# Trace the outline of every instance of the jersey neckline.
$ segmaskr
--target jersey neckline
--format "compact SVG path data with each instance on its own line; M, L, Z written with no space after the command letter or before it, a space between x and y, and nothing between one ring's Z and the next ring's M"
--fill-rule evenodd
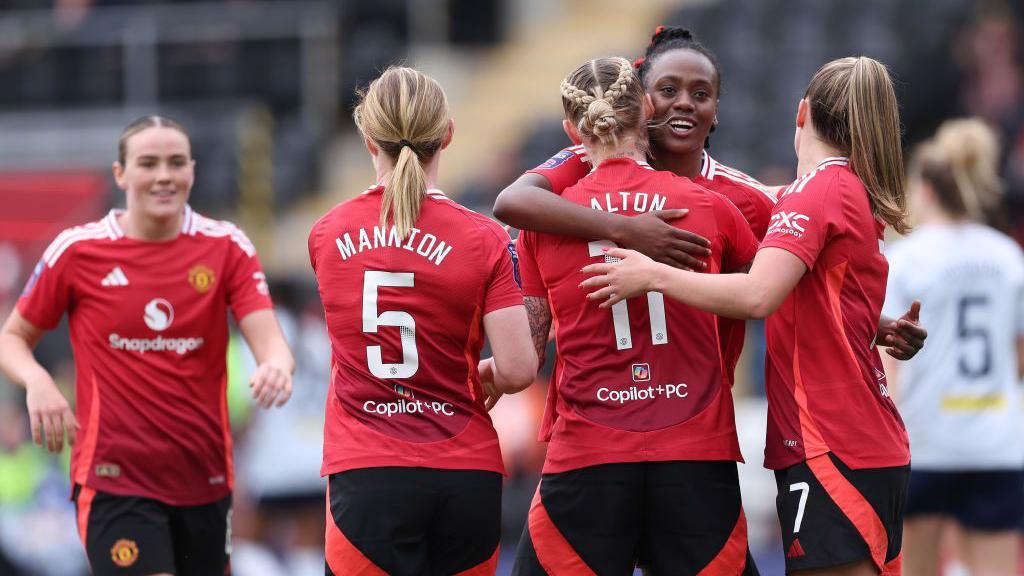
M186 203L183 210L182 224L177 235L173 238L159 241L150 240L128 237L123 230L118 221L119 217L127 212L126 210L115 208L110 210L107 215L103 219L109 229L110 237L113 240L124 239L142 243L157 244L164 244L175 241L182 235L195 235L197 220L196 215L189 204Z

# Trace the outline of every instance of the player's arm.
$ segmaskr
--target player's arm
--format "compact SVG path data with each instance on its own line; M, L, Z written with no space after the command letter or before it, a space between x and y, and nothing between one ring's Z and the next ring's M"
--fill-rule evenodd
M519 229L570 236L586 239L607 238L620 245L635 249L659 261L673 266L689 268L702 268L705 264L697 258L710 255L710 242L705 238L666 223L685 216L687 210L664 210L634 217L629 217L592 209L567 200L552 192L547 178L537 173L526 173L502 191L496 200L493 210L495 217Z
M524 300L530 327L533 345L538 358L538 363L541 367L546 359L546 350L552 322L552 316L549 304L546 298L526 296Z
M294 358L285 340L279 324L271 308L254 311L244 316L238 323L240 331L250 348L258 365L249 382L253 397L264 408L284 405L292 394L292 376L295 366Z
M482 381L491 382L498 393L515 393L526 389L534 380L538 367L537 355L530 339L530 326L527 320L526 308L520 305L501 308L488 313L483 316L484 329L492 352L488 374L481 375Z
M588 299L601 301L601 307L608 307L622 300L652 291L656 291L691 306L722 316L733 318L764 318L776 310L807 270L806 264L797 256L784 249L770 247L759 250L747 274L705 274L675 269L658 263L635 251L620 249L609 250L607 255L621 259L617 262L594 264L584 267L583 272L592 275L580 285L594 291L587 295Z
M15 384L25 389L33 441L38 445L42 445L44 437L48 451L59 453L63 448L65 433L69 444L74 444L79 425L69 404L50 375L36 360L32 351L43 335L43 331L28 321L15 308L0 330L0 369Z

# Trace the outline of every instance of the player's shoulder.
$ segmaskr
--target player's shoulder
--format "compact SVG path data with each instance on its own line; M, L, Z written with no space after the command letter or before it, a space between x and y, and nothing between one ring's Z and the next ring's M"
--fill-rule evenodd
M480 237L482 241L489 241L494 240L506 244L510 242L510 238L504 227L494 220L463 205L450 198L438 189L429 189L423 202L444 211L450 212L452 217L461 219L468 225L460 229L465 233Z
M554 170L569 162L576 162L586 164L590 164L590 159L585 149L582 145L574 145L563 149L556 153L534 169L534 171L539 171Z
M900 269L905 263L918 261L920 256L927 256L933 249L935 238L931 230L926 228L913 231L907 236L890 243L886 241L885 256L892 268Z
M326 213L316 220L311 228L311 235L326 227L336 226L347 218L351 218L354 212L365 208L364 207L374 203L375 196L383 190L382 186L378 184L374 184L355 196L338 203L329 209Z
M205 216L186 206L185 214L182 229L182 233L207 242L224 243L231 243L247 256L251 257L256 254L255 247L242 229L232 222L225 220L220 220Z
M814 168L783 189L779 196L779 202L794 195L811 193L826 194L848 190L851 184L864 188L861 182L848 166L848 159L839 157L832 157L825 159Z
M1024 251L1016 240L994 228L986 225L977 224L972 226L972 230L975 236L982 240L989 247L985 251L1004 261L1009 266L1015 266L1019 267L1024 265Z
M753 177L739 170L719 162L705 152L701 172L701 177L712 185L718 192L728 192L730 197L738 194L750 197L771 205L775 204L778 200L768 187Z
M703 179L693 179L678 175L670 171L659 170L650 173L650 178L658 182L667 191L695 197L705 198L711 204L716 205L722 201L729 202L729 198L710 186L710 182Z
M68 258L78 248L92 244L111 241L124 236L117 222L117 213L112 210L105 216L99 220L67 228L60 232L49 245L41 257L48 267L53 267L63 258Z

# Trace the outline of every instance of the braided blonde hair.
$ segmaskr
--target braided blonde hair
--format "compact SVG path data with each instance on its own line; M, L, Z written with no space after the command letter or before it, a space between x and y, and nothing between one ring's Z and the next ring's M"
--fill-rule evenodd
M560 89L567 119L574 124L583 138L596 138L604 145L617 145L619 137L626 132L636 132L641 142L646 145L646 132L642 130L644 89L636 76L632 65L627 59L619 57L609 57L592 60L580 66L561 82Z

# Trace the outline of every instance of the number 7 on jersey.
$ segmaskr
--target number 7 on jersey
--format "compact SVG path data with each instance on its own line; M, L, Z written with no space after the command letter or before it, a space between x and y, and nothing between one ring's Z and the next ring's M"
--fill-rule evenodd
M647 296L650 320L652 343L656 345L668 344L667 326L665 316L664 295L658 292L647 292ZM634 347L629 322L627 301L623 300L611 306L616 345L617 350L625 350ZM606 263L613 263L618 261L619 259L607 255L604 250L618 247L615 243L605 240L588 242L589 255L594 258L603 256Z

